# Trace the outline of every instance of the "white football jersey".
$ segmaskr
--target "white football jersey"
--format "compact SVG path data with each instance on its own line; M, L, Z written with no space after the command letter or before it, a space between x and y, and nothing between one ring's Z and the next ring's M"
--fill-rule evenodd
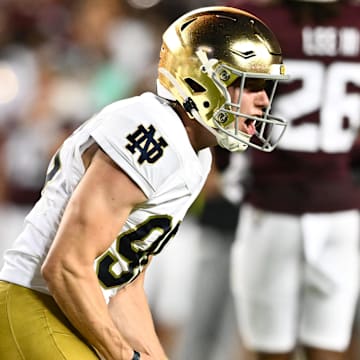
M85 123L70 136L54 156L49 166L45 185L40 199L26 218L24 229L5 256L5 263L0 273L0 279L8 281L43 292L48 293L47 287L40 273L40 269L54 238L68 200L85 172L82 157L83 152L95 142L133 179L147 196L147 200L144 206L134 209L109 249L96 259L94 266L106 300L124 285L132 281L142 270L147 263L150 255L159 253L176 232L189 207L198 195L204 184L211 166L211 153L209 149L202 150L197 154L193 149L181 120L174 110L154 94L146 93L140 96L116 102L108 106L95 116Z

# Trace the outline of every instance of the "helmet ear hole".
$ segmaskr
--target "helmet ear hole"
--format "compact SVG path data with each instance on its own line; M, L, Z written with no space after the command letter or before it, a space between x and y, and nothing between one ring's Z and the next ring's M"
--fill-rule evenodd
M210 105L209 101L204 101L203 105L205 108L209 108L210 106Z
M185 81L190 87L193 93L202 93L206 91L206 89L200 84L191 78L186 78Z

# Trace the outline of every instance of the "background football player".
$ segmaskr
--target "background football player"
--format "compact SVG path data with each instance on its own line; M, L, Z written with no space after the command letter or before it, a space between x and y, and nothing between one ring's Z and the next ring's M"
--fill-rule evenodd
M267 1L269 6L259 6L241 1L231 1L230 4L248 9L272 25L286 55L284 61L292 75L291 81L281 84L273 110L289 120L289 126L276 151L266 156L259 152L249 152L250 179L240 217L236 240L233 250L233 285L242 337L247 347L255 351L258 359L289 359L298 343L306 348L307 359L346 359L359 289L359 187L354 183L350 167L351 149L357 137L360 123L360 6L338 1L285 1Z

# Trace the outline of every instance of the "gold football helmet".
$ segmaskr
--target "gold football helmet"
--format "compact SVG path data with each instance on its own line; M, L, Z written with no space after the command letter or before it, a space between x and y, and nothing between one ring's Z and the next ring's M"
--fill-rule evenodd
M270 115L270 109L278 80L288 79L282 60L281 49L276 38L269 28L259 19L253 15L244 11L228 7L214 6L197 9L186 14L177 20L165 31L160 56L158 80L160 96L168 97L163 92L168 93L183 106L190 116L198 121L216 136L219 144L231 151L241 151L250 146L266 151L272 151L280 139L286 127L286 120ZM240 107L243 91L251 79L262 83L268 94L270 104L263 111L263 116L255 116L244 114ZM252 136L238 130L238 124L240 117L255 124L256 133ZM240 95L236 102L232 101L227 88L235 85L240 87Z

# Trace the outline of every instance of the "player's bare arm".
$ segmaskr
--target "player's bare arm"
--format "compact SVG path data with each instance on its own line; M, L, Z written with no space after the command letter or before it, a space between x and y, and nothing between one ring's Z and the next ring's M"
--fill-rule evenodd
M111 300L109 304L110 313L114 321L121 333L133 348L151 355L153 359L165 360L166 356L155 331L154 325L150 310L144 289L145 270L137 277L137 279L118 292Z
M53 244L42 268L42 273L53 296L60 307L73 324L98 352L106 359L132 359L133 349L125 340L112 320L100 288L93 267L94 260L109 247L123 225L133 207L146 200L145 196L141 191L102 151L97 150L85 174L70 200L67 206Z

